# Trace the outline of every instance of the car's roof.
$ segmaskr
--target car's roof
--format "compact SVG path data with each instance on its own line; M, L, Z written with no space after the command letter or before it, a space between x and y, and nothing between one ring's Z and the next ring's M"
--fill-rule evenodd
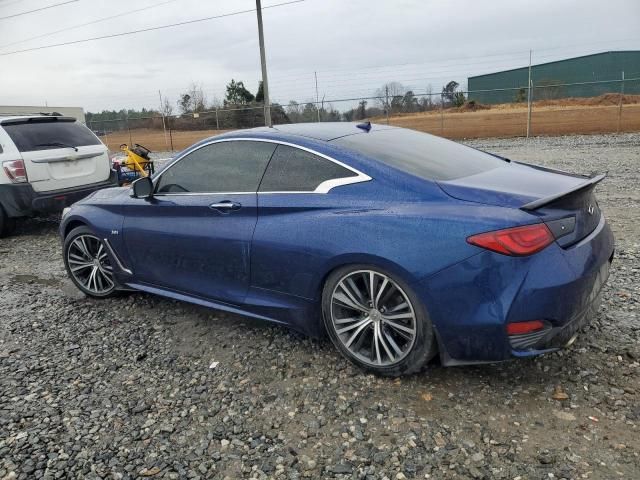
M5 123L13 123L25 121L34 118L65 118L67 122L69 117L64 117L59 115L37 114L13 115L4 115L0 114L0 124Z
M283 134L306 137L322 141L330 141L347 136L367 133L366 125L361 122L320 122L318 123L305 123L276 125L271 128L265 127L260 127L248 130L250 132L262 133ZM392 126L376 124L370 124L371 131L383 130L397 128Z

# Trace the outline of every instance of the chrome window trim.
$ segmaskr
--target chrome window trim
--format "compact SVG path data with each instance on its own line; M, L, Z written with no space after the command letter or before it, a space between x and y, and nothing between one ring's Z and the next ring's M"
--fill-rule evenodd
M355 173L353 177L336 178L324 181L317 186L315 190L311 191L261 191L239 192L195 192L173 193L154 193L154 196L187 196L210 195L230 195L253 194L326 194L332 189L340 186L370 181L372 178L356 169L327 155L312 149L291 143L277 140L247 137L239 137L235 138L228 138L213 140L185 153L171 161L156 178L152 179L155 190L156 183L162 176L167 171L180 161L192 153L200 149L210 145L223 142L238 141L253 141L283 145L299 149L310 153L332 162Z
M161 196L197 196L220 195L247 195L251 194L255 195L257 192L253 191L253 192L246 191L248 192L187 192L179 193L175 192L159 193L154 193L154 197Z

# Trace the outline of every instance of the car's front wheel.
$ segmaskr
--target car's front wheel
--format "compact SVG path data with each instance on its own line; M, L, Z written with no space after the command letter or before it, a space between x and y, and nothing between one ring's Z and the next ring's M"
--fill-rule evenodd
M325 283L322 300L323 317L326 329L333 343L344 356L361 368L381 375L395 376L417 372L436 354L436 348L433 328L426 312L416 295L405 282L390 273L376 267L365 265L354 265L341 268L333 272Z
M88 227L82 226L74 229L66 236L63 247L64 253L64 263L69 276L75 285L86 295L97 298L103 298L113 295L117 290L116 282L113 276L113 270L104 244Z

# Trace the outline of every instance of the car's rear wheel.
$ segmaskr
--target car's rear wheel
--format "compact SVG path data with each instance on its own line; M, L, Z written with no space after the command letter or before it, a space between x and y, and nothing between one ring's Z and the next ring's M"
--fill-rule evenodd
M64 263L69 276L75 285L86 295L97 298L104 298L113 295L117 290L117 285L113 275L113 270L104 244L88 227L82 226L74 229L66 236L64 243Z
M424 307L409 286L399 278L379 268L366 265L352 265L335 270L326 281L323 291L322 304L325 327L333 343L344 356L359 367L381 375L394 376L417 372L435 355L436 349L433 328Z
M15 227L15 219L11 218L6 214L1 205L0 206L0 238L8 236L12 234Z

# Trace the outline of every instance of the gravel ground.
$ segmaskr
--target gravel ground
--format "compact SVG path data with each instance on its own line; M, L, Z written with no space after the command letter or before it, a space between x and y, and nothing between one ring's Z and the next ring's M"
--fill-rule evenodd
M17 235L0 242L0 479L27 478L349 478L366 479L440 478L509 479L589 478L593 479L640 478L640 357L638 311L640 285L639 256L640 134L476 141L469 143L505 156L579 172L609 171L610 177L597 189L601 204L617 235L617 255L599 316L570 349L535 359L491 365L445 369L434 363L422 374L394 380L365 375L345 362L327 341L304 339L284 329L145 294L132 294L99 302L85 298L66 280L54 220L44 219L21 222Z

